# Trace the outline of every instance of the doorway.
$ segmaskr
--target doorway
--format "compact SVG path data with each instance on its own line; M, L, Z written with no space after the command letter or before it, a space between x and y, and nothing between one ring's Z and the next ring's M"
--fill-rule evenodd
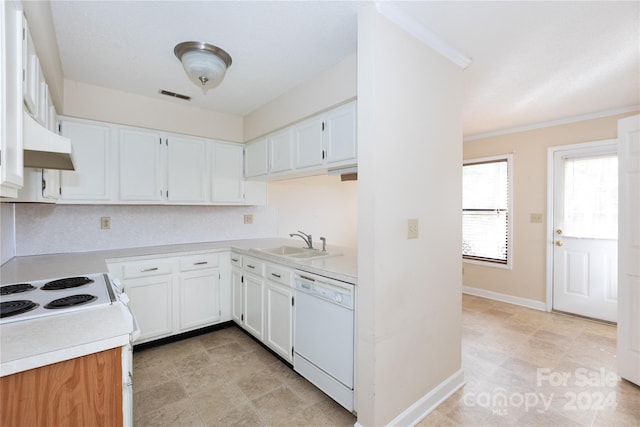
M548 262L551 290L548 283L548 308L554 310L612 322L617 322L617 248L618 230L618 168L617 141L612 140L549 148L549 171Z

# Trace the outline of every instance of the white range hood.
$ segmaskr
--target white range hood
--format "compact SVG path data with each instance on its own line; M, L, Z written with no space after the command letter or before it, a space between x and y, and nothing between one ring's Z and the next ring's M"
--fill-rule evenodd
M25 111L23 111L23 141L24 167L29 167L49 169L74 170L71 141L70 139L59 135L47 129L37 122Z

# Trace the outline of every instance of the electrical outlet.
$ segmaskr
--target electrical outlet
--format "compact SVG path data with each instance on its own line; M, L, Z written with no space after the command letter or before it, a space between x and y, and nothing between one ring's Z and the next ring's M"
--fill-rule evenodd
M541 213L531 213L530 216L530 222L533 223L542 223L543 221L543 214Z
M101 229L106 230L110 229L111 221L110 217L101 217L100 222L100 227Z
M417 239L419 235L418 221L417 217L413 219L408 219L407 238L408 239Z
M253 222L253 215L251 214L244 214L244 224L252 224Z

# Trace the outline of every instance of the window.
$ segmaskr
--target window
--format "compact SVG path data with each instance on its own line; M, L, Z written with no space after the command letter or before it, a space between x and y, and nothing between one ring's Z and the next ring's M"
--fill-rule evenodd
M511 240L512 208L512 155L468 160L463 163L463 239L462 250L463 260L467 262L486 264L510 268L512 245Z

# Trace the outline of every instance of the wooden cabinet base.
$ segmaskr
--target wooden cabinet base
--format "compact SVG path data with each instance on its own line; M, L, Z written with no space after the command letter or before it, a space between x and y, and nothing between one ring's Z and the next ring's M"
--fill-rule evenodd
M0 378L0 425L5 426L123 426L122 399L122 370L121 347L109 350L7 376Z

